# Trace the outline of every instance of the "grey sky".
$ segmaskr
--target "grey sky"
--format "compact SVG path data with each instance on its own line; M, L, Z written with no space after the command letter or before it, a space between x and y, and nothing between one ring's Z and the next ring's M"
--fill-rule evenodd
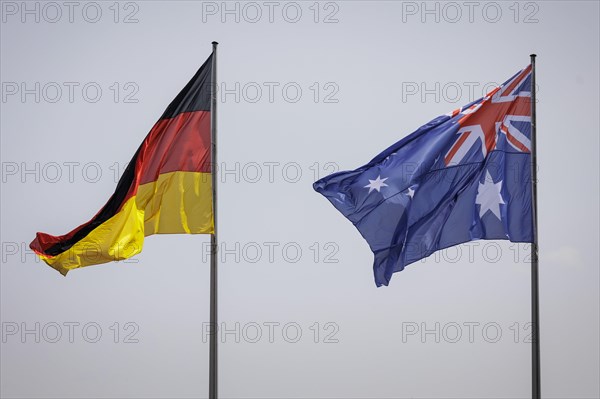
M528 64L530 52L538 53L538 132L542 389L545 397L599 397L599 139L599 2L456 2L322 2L228 3L229 15L221 2L78 2L72 7L27 1L28 15L20 2L2 1L1 46L1 152L2 160L0 293L2 332L0 371L2 397L201 397L207 394L208 343L202 327L208 320L208 236L154 236L147 239L142 253L131 260L73 271L65 279L26 250L36 231L61 234L88 220L108 199L125 164L161 113L211 51L210 41L220 41L218 75L222 91L219 103L219 155L223 170L219 191L219 228L225 257L220 270L220 320L231 333L223 334L220 349L220 393L225 397L527 397L530 393L529 299L530 291L528 246L499 241L471 243L436 254L394 275L389 287L376 289L372 274L372 253L356 229L310 186L316 178L336 170L353 169L431 119L480 97L487 84L500 83Z

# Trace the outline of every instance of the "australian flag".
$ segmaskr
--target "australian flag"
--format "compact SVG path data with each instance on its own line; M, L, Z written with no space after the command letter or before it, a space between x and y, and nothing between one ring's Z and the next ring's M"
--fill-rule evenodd
M325 196L338 210L356 226L374 253L374 273L377 286L388 285L393 273L403 270L406 266L444 248L479 239L505 239L514 242L533 242L531 182L531 64L482 98L450 113L436 118L382 152L367 164L355 170L335 173L314 183L314 189Z

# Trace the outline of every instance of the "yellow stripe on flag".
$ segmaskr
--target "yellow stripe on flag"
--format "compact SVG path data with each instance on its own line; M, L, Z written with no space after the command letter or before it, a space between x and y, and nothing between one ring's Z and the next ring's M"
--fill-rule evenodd
M138 207L145 209L145 235L182 233L195 234L212 234L214 230L212 211L212 182L210 173L190 172L183 172L179 171L159 175L157 181L145 184L140 186L136 195Z
M210 173L176 171L159 175L156 181L140 185L136 195L127 200L119 212L96 228L66 251L54 257L39 255L46 263L64 275L70 270L81 267L126 259L141 252L145 236L156 234L175 234L179 233L196 234L213 234L214 228L212 201L212 182Z

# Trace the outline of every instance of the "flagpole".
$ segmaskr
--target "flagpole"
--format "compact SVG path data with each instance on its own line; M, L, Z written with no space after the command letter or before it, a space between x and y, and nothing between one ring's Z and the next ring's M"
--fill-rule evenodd
M213 49L211 75L211 103L210 108L211 122L211 166L212 188L213 221L214 229L213 234L211 234L210 295L210 321L209 364L209 398L214 399L218 398L218 358L217 345L218 333L217 290L218 286L217 273L217 253L218 249L217 230L217 136L217 85L216 81L217 77L217 42L213 40L212 45Z
M539 325L539 301L538 248L538 232L537 209L537 176L536 131L536 80L535 69L536 53L530 55L532 69L531 76L531 144L531 173L532 195L533 235L533 241L531 247L531 306L532 328L532 398L537 399L541 398L541 385Z

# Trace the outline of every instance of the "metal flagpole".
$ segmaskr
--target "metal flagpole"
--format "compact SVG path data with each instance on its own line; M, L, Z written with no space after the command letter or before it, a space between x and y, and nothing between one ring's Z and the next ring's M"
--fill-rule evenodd
M210 327L211 331L209 345L209 398L214 399L218 398L218 361L217 342L218 337L217 310L217 301L218 297L217 292L218 285L217 274L217 253L218 249L217 232L217 137L217 111L216 107L217 103L217 85L216 81L217 77L217 42L212 42L213 50L212 56L211 79L211 103L210 108L211 122L211 166L212 188L213 219L214 229L211 239L210 292Z
M540 357L539 322L539 302L538 249L537 197L537 170L536 147L536 82L535 69L536 53L530 55L532 69L531 76L531 145L531 173L533 232L533 241L531 247L531 304L532 326L532 398L537 399L541 398Z

